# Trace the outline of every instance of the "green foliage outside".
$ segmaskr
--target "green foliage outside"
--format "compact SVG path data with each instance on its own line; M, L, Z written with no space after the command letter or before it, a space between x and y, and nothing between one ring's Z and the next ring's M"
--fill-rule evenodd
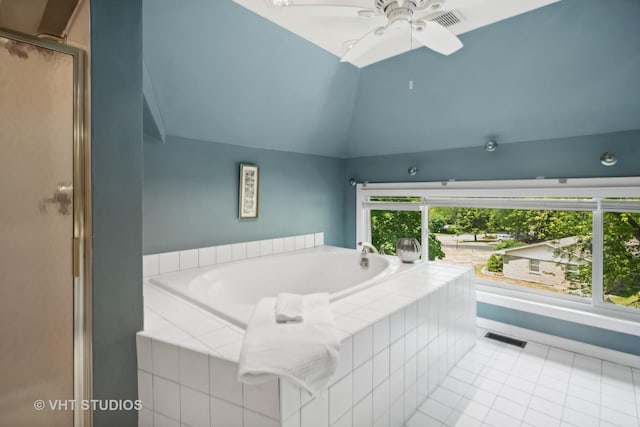
M492 254L489 258L487 262L487 270L491 272L502 272L503 270L503 257L502 255Z
M371 214L371 221L372 243L379 250L383 250L385 254L392 255L396 255L396 243L401 238L416 238L419 242L421 239L421 212L417 211L390 211L374 210ZM429 260L443 259L445 255L442 250L440 242L433 233L429 233Z
M466 208L434 207L429 211L429 260L442 259L446 256L434 232L462 234L474 234L476 241L479 234L510 233L514 240L507 240L495 246L496 250L575 236L579 238L576 244L562 249L558 254L566 258L591 259L592 212L537 210ZM612 302L640 308L640 214L607 212L604 216L604 264L603 279L605 298ZM419 240L421 235L421 216L419 211L372 211L372 228L373 244L388 254L395 254L395 242L402 237L413 237ZM585 296L590 294L592 271L591 263L587 262L577 267L577 272L565 271L566 278L576 288L581 288ZM494 255L489 259L487 270L497 272L502 271L502 256Z
M487 262L487 270L491 272L503 272L503 264L504 260L502 255L492 254L489 258ZM518 240L508 239L510 240L505 240L493 246L495 250L497 250L523 246L527 244Z
M487 225L490 230L510 232L515 239L528 244L574 236L585 236L590 234L592 226L591 212L538 210L492 209Z
M603 287L606 299L614 303L640 308L640 214L630 213L606 212L604 216L604 229ZM578 269L578 273L573 275L574 280L591 284L592 268L590 263L582 266Z
M527 243L512 239L508 239L510 240L505 240L495 245L494 246L494 250L498 250L503 249L518 247L526 245L526 244Z

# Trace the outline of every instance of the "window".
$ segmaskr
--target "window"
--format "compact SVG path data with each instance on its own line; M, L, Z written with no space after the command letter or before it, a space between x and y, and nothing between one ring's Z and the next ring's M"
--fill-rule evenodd
M640 212L604 212L603 231L604 238L603 245L603 273L602 278L603 292L602 296L604 303L631 307L640 308Z
M477 281L498 293L516 291L524 295L537 295L583 303L587 306L620 310L638 314L640 306L640 178L608 178L603 179L549 180L388 184L369 184L357 188L358 205L361 209L357 221L358 240L369 240L389 253L395 253L395 241L401 237L415 237L423 242L423 256L435 261L471 265L475 268Z
M421 212L417 211L389 210L371 210L370 216L371 226L371 243L382 253L392 255L396 255L396 242L403 237L412 237L421 240L422 231Z
M441 244L443 256L439 257L443 262L471 265L475 268L477 278L508 289L525 288L587 298L591 298L590 283L568 273L570 263L585 264L591 263L589 247L592 231L592 212L580 210L580 205L573 206L573 210L557 210L552 208L568 208L566 199L548 199L540 200L530 199L525 202L535 201L540 204L546 204L550 209L511 209L450 207L430 207L428 211L429 229ZM486 199L475 201L485 203ZM463 204L457 199L456 204ZM474 201L468 200L469 205ZM510 200L511 205L516 201Z
M536 274L540 274L540 260L534 259L529 259L529 272L532 273Z

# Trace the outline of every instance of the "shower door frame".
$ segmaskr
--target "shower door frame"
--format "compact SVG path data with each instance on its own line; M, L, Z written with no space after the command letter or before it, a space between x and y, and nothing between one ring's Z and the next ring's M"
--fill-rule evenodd
M0 27L0 36L72 56L73 62L73 231L72 259L73 260L73 399L77 402L92 399L92 296L91 279L92 263L91 240L91 202L90 145L85 122L89 113L85 108L85 66L86 56L83 50L64 44L39 38ZM74 427L91 427L93 423L92 411L82 411L77 404L73 415Z

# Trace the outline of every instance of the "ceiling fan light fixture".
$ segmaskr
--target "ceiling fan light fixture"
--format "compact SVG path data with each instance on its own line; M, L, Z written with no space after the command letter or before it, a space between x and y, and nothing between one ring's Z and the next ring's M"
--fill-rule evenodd
M279 7L283 7L291 5L291 0L271 0L273 5Z
M358 16L364 18L374 18L372 17L379 15L373 10L368 9L364 9L359 11L358 12Z
M349 50L356 44L358 40L356 39L350 39L352 40L348 40L343 43L343 47Z

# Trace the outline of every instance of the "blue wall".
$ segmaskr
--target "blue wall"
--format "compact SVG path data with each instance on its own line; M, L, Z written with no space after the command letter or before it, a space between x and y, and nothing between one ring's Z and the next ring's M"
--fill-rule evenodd
M220 1L204 0L144 0L144 57L167 134L181 137L261 148L335 156L344 153L356 94L359 70L349 64L340 63L335 56L229 0Z
M379 182L444 181L451 179L459 181L489 180L531 179L541 176L548 178L576 178L630 176L640 176L640 130L578 137L505 144L500 144L495 152L485 152L482 141L478 141L477 147L393 155L354 158L346 160L345 171L345 178L355 177L359 181ZM355 243L355 187L345 186L344 218L345 228L345 246L353 247ZM599 160L601 154L607 151L615 153L620 160L614 167L604 167ZM408 166L416 166L419 172L414 176L409 176L407 172Z
M589 326L574 322L562 321L539 315L479 302L477 306L477 316L553 335L623 352L640 355L640 336L617 332L601 328Z
M563 0L536 10L460 35L465 47L447 58L423 48L372 65L361 70L347 153L348 157L414 152L471 146L490 135L503 142L517 142L640 129L640 33L637 29L640 18L640 2L632 0L599 1L595 0ZM414 81L414 89L409 91L409 79Z
M381 182L439 181L453 178L459 181L482 180L532 179L541 176L548 178L574 178L628 176L640 176L640 131L631 131L598 135L500 145L494 153L486 152L481 143L477 147L394 155L356 158L346 160L345 178L354 177L360 181ZM604 347L640 354L640 338L628 336L600 329L521 312L492 305L478 303L478 316ZM344 218L346 247L355 247L355 188L345 185ZM605 167L600 164L599 157L604 151L611 151L619 157L618 164L612 167ZM419 170L416 176L412 177L407 174L408 166L416 166Z
M142 249L142 10L141 0L91 0L91 144L93 255L93 399L137 399L137 376L135 334L143 327L142 274L141 261ZM93 417L95 427L137 426L137 411L95 411Z
M325 231L326 244L342 246L343 242L343 183L344 161L333 158L243 147L169 137L166 144L145 136L144 166L144 253L153 253ZM241 162L256 163L260 168L260 183L259 218L254 220L238 220L238 188L239 166Z

